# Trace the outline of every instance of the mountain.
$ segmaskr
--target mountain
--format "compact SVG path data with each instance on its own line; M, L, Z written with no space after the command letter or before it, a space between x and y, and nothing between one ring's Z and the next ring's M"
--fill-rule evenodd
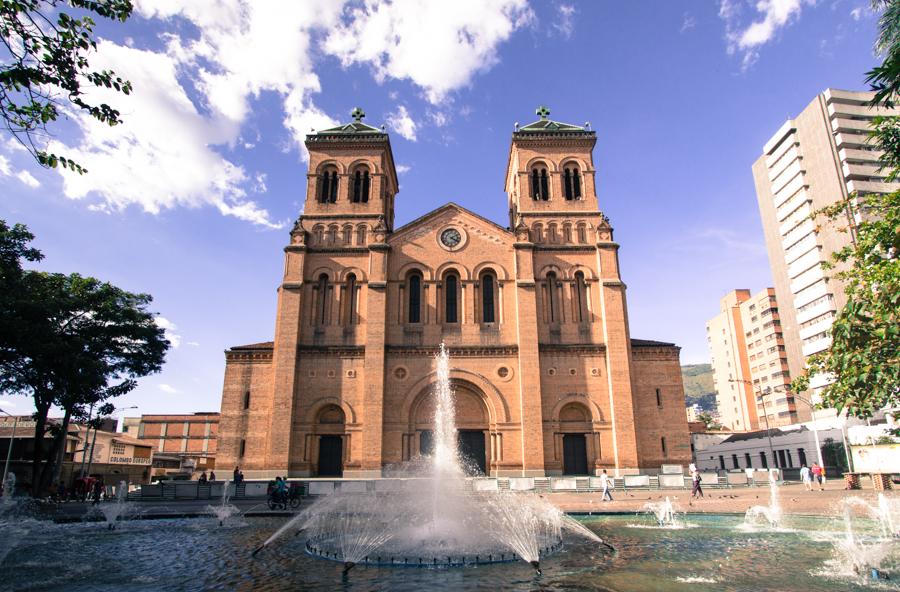
M713 372L710 364L681 365L685 394L686 407L698 404L702 410L710 411L716 409L715 391L713 387Z

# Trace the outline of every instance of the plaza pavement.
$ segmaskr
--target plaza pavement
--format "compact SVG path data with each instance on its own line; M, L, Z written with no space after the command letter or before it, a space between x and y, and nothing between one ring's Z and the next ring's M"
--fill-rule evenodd
M566 512L583 513L638 513L649 502L663 501L668 495L678 511L692 513L744 513L752 505L767 505L769 501L769 487L741 487L732 488L706 488L704 499L690 500L690 490L613 490L613 502L601 502L601 492L580 493L570 492L548 493L533 493L543 496ZM868 483L862 490L846 491L842 480L831 480L826 483L825 491L807 491L800 483L786 483L779 488L782 509L787 514L810 515L836 515L838 502L845 497L858 496L871 503L876 501L877 494ZM219 500L149 500L130 502L133 512L143 518L188 517L206 515L208 506L217 504ZM80 521L91 511L91 503L68 502L57 506L51 515L54 520L63 522ZM293 511L269 511L264 498L231 499L230 502L248 516L266 515L285 516ZM886 495L900 499L900 491L887 491ZM301 507L308 506L313 498L305 498Z
M693 513L736 513L743 514L753 505L768 505L770 494L768 486L739 487L730 488L704 488L705 498L692 501L690 490L619 490L611 492L614 502L601 502L602 494L598 492L586 493L555 493L548 496L551 501L566 512L621 513L640 512L646 503L662 501L668 496L678 511ZM780 503L784 513L803 515L836 515L837 505L844 497L857 496L871 503L876 501L878 492L874 491L870 483L864 485L862 490L846 491L843 480L826 480L825 490L807 491L801 483L789 482L779 487ZM887 491L886 495L900 499L900 491Z

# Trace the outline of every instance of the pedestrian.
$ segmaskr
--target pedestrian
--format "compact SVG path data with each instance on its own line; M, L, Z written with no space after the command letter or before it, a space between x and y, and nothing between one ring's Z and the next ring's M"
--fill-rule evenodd
M238 476L238 483L243 483L244 479L244 475L242 471L239 471Z
M206 484L208 482L208 478L206 473L204 469L197 481L202 484Z
M62 502L66 501L68 494L66 486L64 481L60 481L57 491L58 501Z
M607 472L604 468L600 477L603 494L602 497L602 501L614 501L610 493L610 480L608 476Z
M807 491L812 491L812 477L810 469L805 463L803 463L800 470L800 475L801 481Z
M103 483L100 479L94 480L92 495L92 504L96 505L100 502L103 489Z
M209 477L209 481L215 481L216 479L216 475L214 471L212 470L211 469Z
M823 483L823 469L818 463L814 462L811 468L812 479L814 483L818 483L820 490L824 490Z
M705 498L702 490L701 483L702 479L699 471L696 466L692 464L693 468L691 473L692 483L692 499Z
M233 476L233 481L236 485L239 481L239 479L240 471L239 466L234 467Z

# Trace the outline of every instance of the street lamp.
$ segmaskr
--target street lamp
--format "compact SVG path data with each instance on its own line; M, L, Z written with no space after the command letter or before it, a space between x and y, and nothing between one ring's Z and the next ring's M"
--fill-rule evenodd
M11 438L9 443L8 452L4 468L2 482L5 486L8 472L9 466L11 459L11 455L15 438L16 431L18 422L18 416L14 416L2 409L0 409L0 413L2 413L14 419L13 429Z
M765 402L763 398L763 394L750 380L736 379L728 379L729 382L736 383L734 382L743 383L749 385L757 391L755 393L757 402L762 402L763 406L763 411L766 427L766 432L770 454L775 467L777 468L779 464L775 455L774 452L768 418L765 407Z
M810 409L814 436L817 454L818 464L824 468L824 465L818 431L817 422L815 415L815 403L797 394L792 393L793 397L805 403Z

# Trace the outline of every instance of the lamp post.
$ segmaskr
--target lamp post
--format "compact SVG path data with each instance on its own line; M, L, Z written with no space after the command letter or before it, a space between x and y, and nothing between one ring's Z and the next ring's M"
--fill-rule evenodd
M0 412L14 419L12 435L10 441L8 448L8 451L3 473L2 482L5 485L9 467L11 459L11 455L14 443L18 421L18 416L13 416L4 410L0 409Z
M762 402L763 406L763 413L766 426L766 432L769 450L772 460L776 468L778 468L779 464L775 455L774 452L768 418L765 407L765 402L763 398L763 394L750 380L736 379L729 379L729 382L736 383L734 382L748 384L753 389L755 389L755 397L757 402Z

